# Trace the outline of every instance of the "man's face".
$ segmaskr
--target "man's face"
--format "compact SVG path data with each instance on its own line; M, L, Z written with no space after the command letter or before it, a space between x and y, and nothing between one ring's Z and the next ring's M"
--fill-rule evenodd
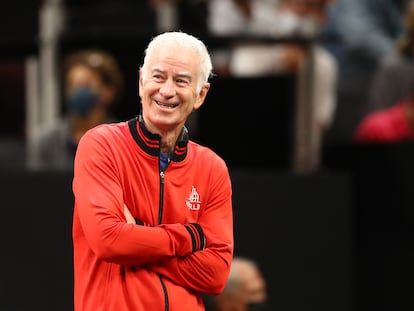
M199 60L197 54L192 50L171 45L155 51L150 55L144 67L140 70L139 89L139 94L141 99L144 119L149 130L160 134L165 131L172 131L175 129L181 129L190 113L200 107L204 100L209 88L208 84L203 87L199 93L197 89L200 70Z

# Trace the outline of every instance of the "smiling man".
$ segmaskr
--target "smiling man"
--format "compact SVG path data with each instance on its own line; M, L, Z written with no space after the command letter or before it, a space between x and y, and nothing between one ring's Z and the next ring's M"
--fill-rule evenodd
M181 32L167 32L157 36L149 43L140 72L139 87L142 109L139 115L126 122L101 125L89 130L80 141L75 160L73 187L75 202L73 225L74 263L74 299L75 311L105 310L200 311L204 310L201 294L207 293L215 295L223 291L229 273L234 246L233 233L232 188L229 173L225 161L209 148L191 141L185 123L190 114L202 105L210 86L208 80L212 71L211 59L203 42L191 35Z

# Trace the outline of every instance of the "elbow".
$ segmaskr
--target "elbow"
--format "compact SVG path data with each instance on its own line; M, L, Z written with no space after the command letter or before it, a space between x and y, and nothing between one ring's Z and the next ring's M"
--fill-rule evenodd
M212 284L211 288L210 286L210 292L209 290L208 294L216 296L222 293L225 287L226 282L217 282L217 284Z
M217 270L216 272L211 274L213 276L209 281L209 288L207 289L207 293L211 295L218 295L222 293L227 283L228 277L230 272L228 264L225 268L222 268L227 272L223 273L219 273ZM220 278L216 276L221 275Z
M93 247L93 251L97 258L104 261L109 262L118 263L122 263L122 258L125 258L126 254L121 251L123 250L113 243L106 243L102 240L101 243L96 243L94 249Z
M104 261L116 263L123 263L119 261L128 256L128 250L127 243L124 239L120 238L120 230L115 230L119 228L110 227L105 230L99 230L93 235L89 241L89 244L96 257Z
M115 250L111 246L103 244L96 247L95 246L94 252L96 256L100 259L104 261L110 262L114 262L119 256L116 254Z

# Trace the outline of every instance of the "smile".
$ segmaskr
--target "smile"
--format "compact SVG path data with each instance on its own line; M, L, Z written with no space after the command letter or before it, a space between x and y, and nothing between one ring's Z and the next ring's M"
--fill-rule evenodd
M177 107L179 105L177 104L172 104L168 105L157 101L156 102L157 105L162 107L165 108L172 109Z

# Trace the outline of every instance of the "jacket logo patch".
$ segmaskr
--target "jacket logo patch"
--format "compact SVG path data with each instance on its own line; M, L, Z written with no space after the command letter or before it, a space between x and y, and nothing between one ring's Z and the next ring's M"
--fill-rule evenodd
M192 186L192 189L190 194L188 198L186 198L186 205L189 209L190 210L196 211L200 210L201 204L200 197L195 187L196 186Z

